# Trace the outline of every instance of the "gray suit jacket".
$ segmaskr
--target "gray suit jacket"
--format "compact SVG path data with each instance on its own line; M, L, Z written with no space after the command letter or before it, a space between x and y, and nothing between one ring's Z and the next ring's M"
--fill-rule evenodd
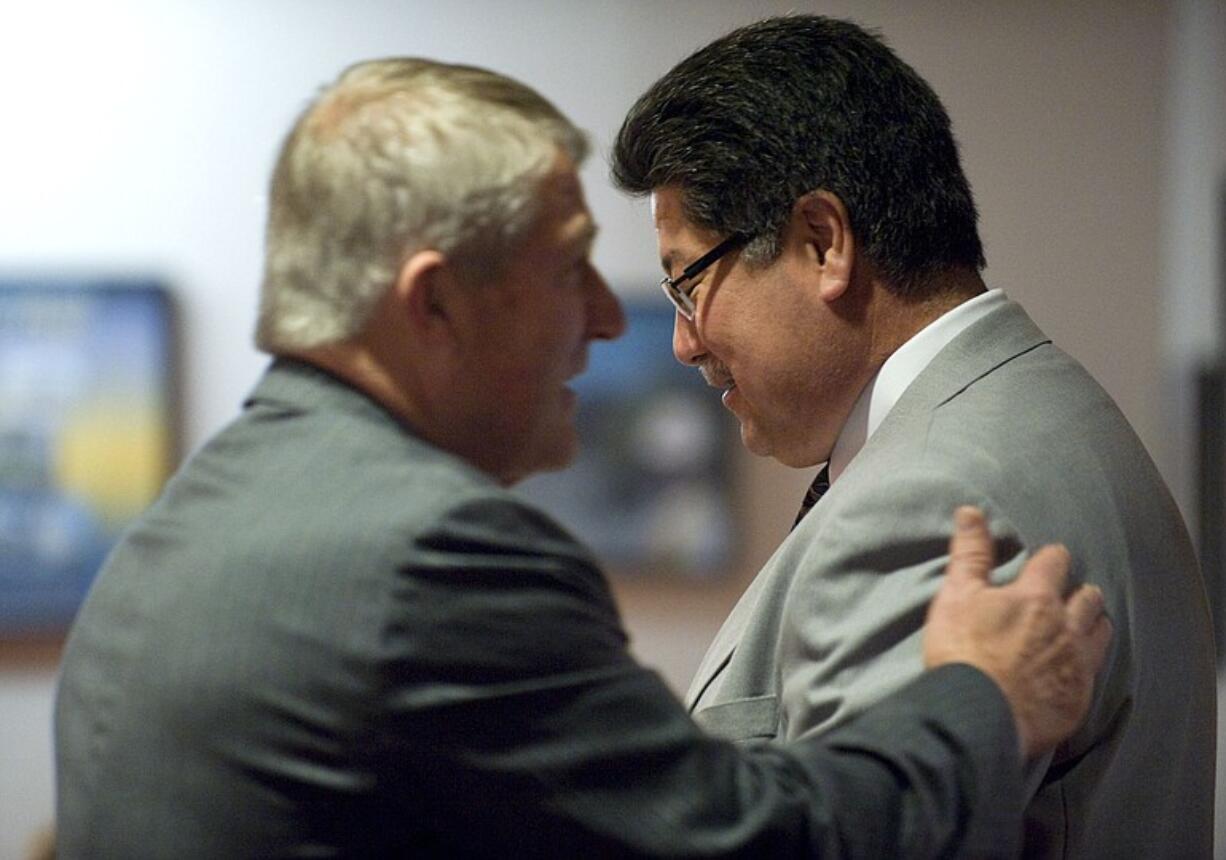
M589 554L557 526L464 463L414 437L365 396L307 365L278 361L259 385L242 416L193 457L111 555L75 624L65 652L56 713L59 855L64 858L303 856L770 856L803 851L817 857L935 856L958 844L977 854L1010 855L1018 843L1023 792L1015 729L1002 695L984 675L962 665L929 673L896 698L821 740L746 752L701 733L657 677L634 662L605 582Z
M1210 857L1212 834L1216 719L1214 658L1209 615L1198 568L1180 516L1152 462L1112 400L1078 364L1050 343L1017 304L1009 303L960 334L924 369L838 480L779 548L742 597L709 651L689 692L688 703L701 726L734 739L791 739L828 731L908 682L921 672L919 632L945 563L951 513L961 503L984 508L999 539L997 581L1017 575L1025 549L1061 541L1072 551L1076 578L1102 586L1116 635L1085 727L1032 771L1024 850L1029 857Z

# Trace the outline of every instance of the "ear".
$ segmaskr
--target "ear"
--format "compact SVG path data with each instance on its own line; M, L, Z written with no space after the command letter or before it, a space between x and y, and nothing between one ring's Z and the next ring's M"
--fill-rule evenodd
M838 196L826 190L817 190L807 193L798 199L793 208L792 224L817 275L818 294L824 301L831 302L843 296L850 285L854 265L856 245L847 208Z
M412 343L428 344L441 337L450 337L453 321L449 301L451 297L454 274L442 252L430 249L415 252L402 264L389 296L394 306L393 314L407 330L404 335L412 338Z

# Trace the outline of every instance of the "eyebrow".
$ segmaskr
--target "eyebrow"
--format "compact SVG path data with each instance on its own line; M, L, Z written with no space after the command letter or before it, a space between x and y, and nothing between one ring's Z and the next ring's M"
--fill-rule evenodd
M750 241L750 237L742 233L732 233L721 242L694 259L684 267L679 275L675 276L671 275L671 268L674 254L670 251L664 255L661 260L667 278L673 281L698 277L711 266L716 263L726 254L738 246L742 246Z
M675 249L671 249L661 257L661 264L664 274L670 278L674 277L672 273L672 267L680 256L682 261L676 264L683 270L687 266L700 259L705 252L700 250L697 254L689 257L689 263L684 263L685 255L678 253Z
M670 250L661 257L661 266L665 276L671 278L672 277L672 269L675 255L673 251Z

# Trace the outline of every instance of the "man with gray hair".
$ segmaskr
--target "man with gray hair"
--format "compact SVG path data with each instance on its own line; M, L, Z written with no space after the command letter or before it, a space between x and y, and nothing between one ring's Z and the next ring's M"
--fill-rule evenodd
M1081 589L1062 599L1069 559L1057 548L1038 553L1015 586L990 588L991 541L977 512L960 510L946 586L933 604L925 658L932 671L826 740L750 750L702 734L655 674L634 662L604 578L587 550L505 487L532 472L565 466L577 446L570 379L583 370L589 341L618 336L625 324L618 302L588 260L595 231L575 169L585 154L584 136L532 89L488 71L421 60L385 60L352 67L306 110L284 144L273 179L258 344L275 357L238 419L202 447L109 557L67 643L56 710L59 857L402 856L758 856L773 852L907 856L1010 853L1018 840L1022 761L1056 745L1080 721L1110 633L1097 590Z

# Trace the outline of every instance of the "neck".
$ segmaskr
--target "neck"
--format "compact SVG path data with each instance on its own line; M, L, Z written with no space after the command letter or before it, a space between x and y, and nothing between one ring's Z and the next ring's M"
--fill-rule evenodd
M504 464L516 460L494 444L454 397L430 397L432 386L413 365L398 366L381 360L379 350L371 348L359 339L306 350L280 353L285 356L313 365L341 379L377 402L400 423L429 444L459 457L506 487L527 476L506 471Z
M925 327L952 309L987 290L977 271L960 269L938 275L938 281L920 297L899 296L881 282L874 284L873 294L875 298L870 313L873 322L871 352L874 369L878 369L890 355Z
M423 431L421 410L410 393L397 383L393 373L358 341L347 341L308 349L283 353L287 357L302 361L326 371L359 390L377 402L401 423L419 432Z

